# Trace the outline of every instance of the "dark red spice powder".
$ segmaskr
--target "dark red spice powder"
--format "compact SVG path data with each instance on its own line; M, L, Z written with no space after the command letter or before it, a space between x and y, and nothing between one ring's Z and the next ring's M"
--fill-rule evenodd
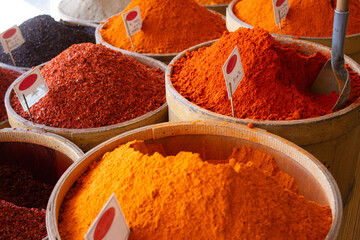
M72 46L54 58L43 67L41 71L50 90L48 94L30 108L35 123L39 123L47 126L78 129L85 128L92 128L111 125L132 119L159 108L165 101L164 73L159 69L153 68L142 64L133 58L101 45L88 43L83 43ZM15 94L10 101L16 112L23 117L30 120L28 115L22 108Z
M17 77L21 75L21 73L16 71L1 67L0 68L0 97L1 101L0 106L0 122L5 120L7 119L7 115L4 103L4 100L5 94L8 88L11 84Z
M16 206L16 205L0 199L0 239L41 239L47 236L45 220L45 216L46 212L45 209L41 209L20 207Z
M43 239L47 234L45 224L45 216L47 203L53 188L53 185L44 183L34 178L33 174L18 166L5 164L0 166L0 235L0 239Z
M245 118L259 120L292 120L316 117L331 113L331 109L339 96L333 92L328 96L321 94L313 94L309 91L311 85L328 58L318 51L309 57L288 45L281 45L265 30L258 28L251 29L241 28L232 33L224 33L220 40L209 47L203 48L186 54L186 56L175 63L171 80L176 90L188 100L201 107L217 113L232 116L231 104L229 100L222 71L222 67L234 47L238 46L245 76L239 85L233 96L236 118ZM352 71L350 73L352 88L347 105L353 102L360 96L360 76Z

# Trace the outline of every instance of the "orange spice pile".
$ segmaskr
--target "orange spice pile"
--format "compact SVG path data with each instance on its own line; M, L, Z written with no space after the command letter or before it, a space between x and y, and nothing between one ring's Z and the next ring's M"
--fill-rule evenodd
M332 218L329 206L321 206L307 200L295 193L297 189L293 178L279 170L273 157L247 147L234 150L227 163L213 164L202 160L198 154L187 152L181 152L174 156L163 157L153 145L149 150L143 142L135 141L120 146L111 152L106 153L100 161L93 162L86 173L82 175L64 199L59 216L59 230L62 239L83 239L85 233L110 196L114 192L124 213L131 231L129 239L272 239L324 239L330 229Z
M142 29L131 37L134 44L135 51L141 53L175 53L180 52L194 45L219 38L226 29L225 21L220 14L214 13L199 5L195 1L191 0L174 1L172 0L150 0L146 1L138 0L133 0L123 12L126 12L138 6L139 6L141 15L143 22ZM118 48L133 51L130 40L127 36L121 13L109 19L101 30L101 35L104 41Z

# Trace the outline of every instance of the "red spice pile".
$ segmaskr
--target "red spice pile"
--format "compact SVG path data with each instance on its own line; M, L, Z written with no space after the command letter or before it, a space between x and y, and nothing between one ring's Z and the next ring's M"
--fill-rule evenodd
M72 46L54 58L43 67L41 71L49 88L50 92L30 109L35 123L39 123L47 126L78 129L83 128L92 128L106 126L126 121L140 116L156 109L165 103L164 74L161 70L141 64L135 59L101 45L88 43L83 43ZM23 117L30 120L28 115L22 108L17 98L13 96L10 102L16 112Z
M310 94L310 87L327 59L324 55L318 52L310 56L306 56L290 46L281 45L265 30L258 28L251 29L241 28L232 33L224 33L220 40L208 47L189 53L174 64L174 69L171 80L176 90L187 99L201 107L220 114L232 116L231 104L228 98L222 68L224 63L237 44L239 51L245 75L233 96L235 113L235 117L262 120L289 120L310 118L329 114L338 97L334 92L328 96L321 94ZM352 71L349 71L351 80L351 91L348 105L356 100L360 95L360 76Z
M0 97L1 101L0 106L0 122L5 120L7 119L7 115L4 103L4 99L6 92L8 88L11 84L17 77L21 75L21 73L8 69L0 67Z
M44 183L34 178L34 177L31 173L20 167L13 165L0 165L0 235L0 239L43 239L47 234L45 224L45 216L47 203L54 186L49 184Z

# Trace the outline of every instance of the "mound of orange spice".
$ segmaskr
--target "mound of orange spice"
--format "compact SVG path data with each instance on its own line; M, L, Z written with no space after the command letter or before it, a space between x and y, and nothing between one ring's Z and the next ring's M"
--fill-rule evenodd
M215 5L228 4L233 0L195 0L198 4L203 5Z
M279 170L273 157L249 147L235 148L228 160L216 165L202 160L198 154L183 151L174 156L164 156L154 151L161 148L152 146L148 148L143 142L135 141L120 146L111 152L106 153L100 161L93 162L64 199L59 215L59 231L62 239L82 239L94 219L113 192L117 197L131 230L129 239L325 239L332 222L330 206L321 206L306 200L294 192L297 188L293 178Z
M173 71L171 80L176 90L185 98L203 108L224 115L232 116L231 104L228 98L222 67L235 46L238 46L239 51L245 76L240 83L233 96L234 101L235 117L259 120L292 120L316 117L329 114L338 97L334 92L328 95L310 93L310 87L328 58L319 52L309 56L302 53L293 46L280 44L265 30L258 28L251 29L240 28L232 33L226 33L211 46L201 48L195 51L186 53L185 57L181 58L173 64ZM347 104L353 103L360 95L360 76L348 68L351 81L351 91Z
M131 37L134 45L135 51L141 53L175 53L180 52L194 45L219 38L226 29L225 21L220 14L210 12L206 8L199 5L194 0L183 0L179 1L167 0L149 0L145 1L139 0L133 0L126 8L123 12L127 12L139 5L141 15L143 22L142 29ZM120 14L108 19L101 31L101 35L104 41L118 48L124 49L129 51L133 51L130 40L127 36L123 20L122 19L122 14Z
M233 11L236 16L241 20L253 26L260 27L272 33L277 33L287 35L313 37L331 37L333 28L334 10L336 6L336 0L289 0L290 9L286 17L282 21L280 31L279 26L275 25L275 19L273 11L272 1L266 0L242 0L234 4ZM360 33L360 0L349 0L349 18L347 28L347 35Z

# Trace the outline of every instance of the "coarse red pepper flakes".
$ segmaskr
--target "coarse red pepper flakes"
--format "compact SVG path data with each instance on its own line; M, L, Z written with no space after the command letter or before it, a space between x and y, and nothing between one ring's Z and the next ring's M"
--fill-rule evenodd
M34 105L30 109L34 122L48 126L54 127L80 129L107 126L133 119L158 108L165 103L164 73L159 69L153 68L142 64L133 58L99 44L84 43L73 45L46 64L41 71L50 91L47 95ZM14 110L23 117L30 120L29 116L22 108L16 96L13 95L11 101Z
M11 84L17 77L21 75L21 73L16 71L1 67L0 68L0 97L1 101L0 106L0 122L3 121L7 119L7 116L5 106L3 101L4 101L5 94L8 88Z

